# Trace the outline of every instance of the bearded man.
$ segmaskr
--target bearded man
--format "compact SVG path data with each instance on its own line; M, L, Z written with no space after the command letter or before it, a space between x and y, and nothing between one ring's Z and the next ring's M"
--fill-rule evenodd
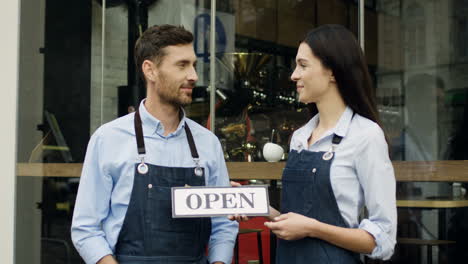
M198 218L172 218L170 188L180 186L230 186L222 148L217 137L208 130L186 117L183 107L192 102L192 91L198 78L195 68L197 59L193 47L193 34L180 26L163 25L150 27L137 41L135 47L135 60L137 68L146 85L147 95L136 111L101 126L91 137L84 162L71 228L73 243L86 263L112 264L161 263L169 264L176 263L230 263L239 224L224 217Z

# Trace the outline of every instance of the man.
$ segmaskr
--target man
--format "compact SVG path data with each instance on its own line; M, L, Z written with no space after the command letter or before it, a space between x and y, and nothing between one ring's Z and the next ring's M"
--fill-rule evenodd
M195 70L196 58L193 47L193 35L182 27L167 25L150 27L139 39L135 46L135 59L138 70L146 83L147 97L135 112L101 126L90 139L84 164L71 229L73 243L86 263L112 264L161 263L206 263L205 250L208 244L209 263L230 263L239 224L222 217L172 219L170 187L190 185L229 186L227 171L221 146L215 135L186 117L182 107L192 102L192 90L198 78Z

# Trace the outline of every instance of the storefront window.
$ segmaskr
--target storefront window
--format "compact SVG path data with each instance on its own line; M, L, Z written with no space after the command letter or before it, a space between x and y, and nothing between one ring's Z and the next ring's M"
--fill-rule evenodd
M436 1L429 3L425 1L375 1L375 6L366 8L366 56L375 81L380 115L390 143L392 159L396 161L400 160L406 162L395 162L398 182L397 192L399 224L398 229L398 244L392 260L398 263L410 262L417 263L460 263L466 258L464 249L468 242L464 239L466 227L461 221L467 211L465 200L466 185L452 180L451 175L462 175L464 162L450 161L446 160L464 160L466 155L463 131L467 119L466 112L466 90L468 81L463 75L465 65L463 53L466 48L458 44L463 39L467 41L461 17L466 17L467 1ZM453 166L453 171L443 167ZM462 177L456 177L460 180L467 181Z
M298 45L307 31L323 24L342 24L358 37L363 32L366 58L375 86L379 112L388 141L397 179L397 195L399 212L398 243L392 263L462 263L466 258L468 227L465 223L468 204L466 193L468 179L466 175L468 115L468 79L465 74L468 57L468 1L377 0L365 1L364 32L359 31L359 0L216 0L215 55L210 55L211 0L153 0L143 1L103 0L73 1L21 0L19 87L16 210L16 263L83 263L70 241L70 226L81 168L89 138L99 126L134 111L145 95L145 88L136 73L133 58L133 44L147 27L156 24L179 24L193 32L199 80L193 92L193 103L185 108L187 116L216 133L221 142L231 178L271 185L271 203L278 207L281 171L288 156L290 135L311 117L305 105L298 103L295 84L290 81ZM283 150L273 158L263 153L266 143L275 143ZM241 257L241 264L258 256L253 252ZM210 65L215 65L216 75L215 80L210 80ZM210 100L210 89L216 90L215 101ZM209 111L213 103L216 110Z
M297 94L295 84L289 80L295 66L295 58L298 45L308 31L317 26L328 23L341 24L357 33L357 4L349 1L260 1L236 0L234 1L219 1L217 12L220 21L217 40L224 40L216 56L217 76L216 87L225 96L216 98L216 134L224 145L226 161L268 161L271 157L263 157L263 148L266 142L271 142L280 145L285 154L278 159L286 160L289 147L289 142L292 132L307 122L310 116L305 106L296 100Z
M47 167L42 165L62 163L82 162L89 134L90 98L90 72L100 65L91 65L91 22L92 15L91 2L69 3L58 1L26 1L21 1L19 85L18 112L18 146L17 151L18 171L16 197L16 230L15 249L16 263L66 263L70 260L78 260L71 245L69 235L69 226L78 179L61 177L60 173L54 177L45 177L49 168L62 170L60 166Z
M180 24L195 34L198 46L206 47L208 40L209 25L197 34L194 25L202 24L210 9L197 1L134 1L92 0L73 3L58 1L41 1L21 0L20 73L18 123L18 163L16 221L16 263L84 263L73 246L70 237L70 225L79 181L79 177L89 138L99 126L134 111L146 93L141 81L136 73L133 58L133 47L136 40L149 25L160 24ZM194 92L194 103L186 109L188 116L198 122L205 124L209 114L208 80L209 64L208 53L198 55L204 58L198 63L200 80Z

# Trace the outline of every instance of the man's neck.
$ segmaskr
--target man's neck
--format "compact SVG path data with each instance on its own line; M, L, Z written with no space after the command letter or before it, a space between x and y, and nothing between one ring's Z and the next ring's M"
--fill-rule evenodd
M179 112L181 111L179 107L169 104L162 103L161 101L156 98L152 98L148 97L145 101L144 105L146 109L151 115L159 120L162 124L165 130L164 133L164 137L175 131L179 125L180 119Z

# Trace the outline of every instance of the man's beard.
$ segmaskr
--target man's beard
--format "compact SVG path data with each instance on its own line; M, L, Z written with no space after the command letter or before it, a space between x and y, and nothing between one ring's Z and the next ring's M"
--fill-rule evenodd
M162 74L160 74L159 77L160 82L158 86L157 93L163 103L169 104L174 106L177 107L183 107L188 105L192 102L192 98L191 95L182 95L183 92L180 91L180 85L178 86L174 83L175 82L171 83L168 82L166 77Z

